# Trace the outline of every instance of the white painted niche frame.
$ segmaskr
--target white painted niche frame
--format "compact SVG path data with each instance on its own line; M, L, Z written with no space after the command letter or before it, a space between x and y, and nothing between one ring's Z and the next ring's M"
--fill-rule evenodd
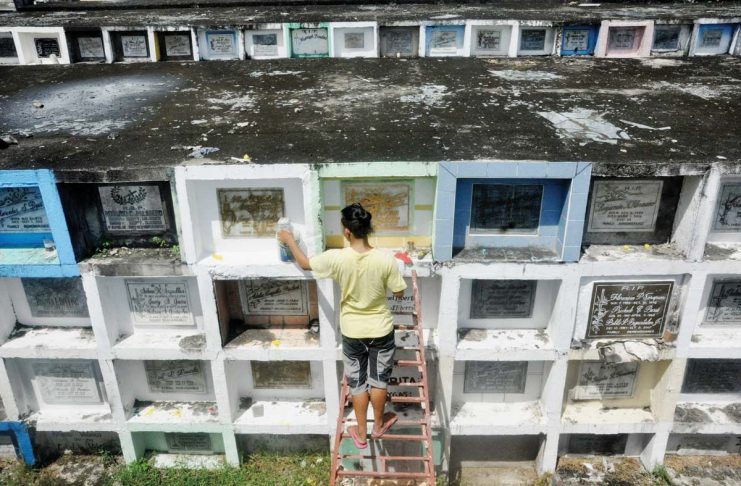
M288 47L290 44L288 24L276 23L267 23L265 24L258 24L250 28L246 28L243 32L245 57L253 59L275 59L288 57ZM258 42L255 36L266 36L265 39L275 39L275 44L266 44L262 41Z
M156 50L154 47L156 43L154 29L150 27L134 26L105 26L101 28L103 37L103 41L106 58L106 63L123 62L127 63L140 62L157 62L157 57ZM136 59L116 60L115 55L115 49L113 44L113 40L116 33L123 32L131 32L134 31L141 31L145 32L149 56Z
M245 46L244 33L241 29L233 27L209 27L197 29L197 49L200 59L207 60L232 60L245 58ZM221 44L220 49L224 49L223 41L218 43L218 39L223 39L229 37L232 39L232 46L233 52L216 52L210 48L212 42L216 42L216 44Z
M4 289L10 297L15 313L15 318L19 324L30 326L53 327L91 327L92 325L90 317L74 316L75 317L53 316L33 316L31 308L25 290L22 279L8 278L0 282L0 289ZM82 286L82 280L78 277L70 277L79 279L80 286ZM83 298L87 298L83 288L82 293Z
M603 20L600 29L595 50L595 57L627 58L646 57L650 55L654 37L654 21L650 20L643 21L637 20ZM631 50L616 50L610 48L611 29L630 29L628 28L642 29L640 38L637 45Z
M379 41L378 26L377 22L332 22L329 28L330 32L331 44L330 57L351 58L373 58L379 56ZM362 45L357 42L362 41Z
M19 64L70 64L71 61L65 32L62 27L12 27L11 30L15 43ZM37 52L36 43L36 39L55 39L58 44L59 56L39 56Z
M509 20L505 21L491 20L466 20L464 47L466 56L489 57L516 57L519 44L519 22ZM485 44L489 42L492 48L482 47L479 42L480 35ZM499 48L493 47L498 38L499 44ZM498 32L498 36L494 34Z

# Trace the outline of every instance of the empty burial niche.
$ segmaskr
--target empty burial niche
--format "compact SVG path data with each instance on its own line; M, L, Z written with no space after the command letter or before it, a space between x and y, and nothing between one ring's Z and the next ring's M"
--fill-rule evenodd
M153 458L155 467L216 467L225 464L224 447L224 441L221 433L196 432L133 432L132 439L137 458Z
M113 51L114 61L119 62L146 62L150 60L150 51L152 47L149 45L148 32L143 30L111 31L110 35Z
M176 348L192 351L198 351L205 346L204 327L196 277L95 277L109 338L116 348L123 351L127 348Z
M265 434L258 433L258 434L236 434L237 444L245 462L249 460L250 455L261 452L276 453L325 453L330 442L329 436L325 434L293 434L287 435Z
M416 25L408 26L379 26L380 51L381 57L404 58L418 57L419 53L419 43L420 27Z
M24 259L24 263L59 263L55 244L41 192L39 186L27 186L25 187L6 187L0 188L0 213L7 216L0 219L0 249L5 250L0 258L0 263L12 263L14 254L18 254Z
M350 244L344 239L340 210L346 206L358 202L371 213L374 231L369 240L372 245L384 248L405 249L416 259L431 258L431 241L433 217L433 206L435 194L435 179L430 176L410 179L323 179L324 228L326 248L341 248Z
M587 254L598 258L606 253L626 256L624 245L665 245L672 241L675 214L682 214L678 210L683 184L683 177L644 178L641 179L596 177L592 179L583 236L583 246L597 245L592 249L587 249ZM662 246L659 250L669 257L682 258L681 245L673 245L672 249ZM619 253L604 246L620 246ZM637 250L646 252L644 247ZM647 254L655 255L655 250Z
M156 53L157 59L163 61L183 61L194 60L193 49L193 42L190 30L170 30L166 31L155 31Z
M559 456L614 456L635 457L640 456L649 444L653 434L562 434L559 439Z
M19 64L19 59L17 49L11 31L0 31L0 64Z
M668 439L666 454L685 455L720 456L736 454L741 454L741 442L737 435L694 434L671 434Z
M128 421L133 424L170 424L185 423L192 424L216 422L218 415L211 372L211 362L196 360L114 360L114 366L121 395L121 400Z
M29 416L29 420L34 420L40 423L52 423L56 424L85 422L94 423L108 422L112 420L110 407L97 360L73 359L16 359L5 359L9 379L20 414Z
M717 396L732 401L738 401L738 395L741 391L741 360L723 359L688 359L682 390L682 395L704 395Z
M225 280L215 280L214 284L222 341L228 347L268 347L277 342L283 347L319 347L319 320L317 286L314 280L263 279Z
M225 362L226 376L229 385L229 399L231 403L231 410L235 412L235 424L241 432L264 430L264 426L278 433L301 426L308 431L326 431L327 420L322 362L316 361L255 361L235 360Z
M667 413L665 396L672 391L667 389L665 380L671 361L649 361L612 363L601 361L576 360L569 362L564 399L564 409L562 419L563 423L584 424L654 422Z
M89 62L106 62L106 56L102 31L99 29L73 30L71 29L66 31L67 42L72 63Z
M654 27L654 34L653 43L651 49L651 54L657 56L680 56L686 54L691 36L692 26L688 24L662 24L656 23Z
M562 216L569 187L569 179L458 179L457 183L453 237L453 255L458 258L475 259L489 259L519 261L557 261L561 252L566 221Z
M78 455L97 455L102 454L121 455L121 449L119 437L116 432L82 432L78 431L60 432L44 432L36 431L33 438L34 448L42 462L52 461L69 452Z
M486 484L486 482L477 483L473 480L485 481L485 476L480 476L487 470L496 475L496 468L505 466L527 468L532 468L532 476L526 479L538 477L534 470L536 461L546 438L542 435L515 435L497 436L467 435L465 436L453 436L451 440L450 474L451 478L459 479L461 484Z
M58 187L75 253L78 261L88 257L97 251L100 257L107 256L110 249L122 246L129 248L168 248L178 243L171 191L168 182L135 182L112 184L59 184Z

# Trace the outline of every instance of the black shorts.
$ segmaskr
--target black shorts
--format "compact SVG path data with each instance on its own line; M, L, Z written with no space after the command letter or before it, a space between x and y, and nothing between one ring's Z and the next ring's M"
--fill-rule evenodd
M376 338L363 338L359 339L342 336L342 343L344 370L352 395L356 395L367 392L370 387L386 389L392 372L395 344L394 331L391 331L388 335Z

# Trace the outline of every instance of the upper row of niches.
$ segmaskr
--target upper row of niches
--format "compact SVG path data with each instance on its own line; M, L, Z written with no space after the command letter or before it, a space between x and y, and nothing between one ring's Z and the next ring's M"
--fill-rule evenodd
M159 248L168 249L178 243L174 213L173 200L169 182L155 182L103 184L83 183L61 183L57 185L76 258L80 261L94 254L103 256L112 255L126 256L118 252L117 247L138 248Z

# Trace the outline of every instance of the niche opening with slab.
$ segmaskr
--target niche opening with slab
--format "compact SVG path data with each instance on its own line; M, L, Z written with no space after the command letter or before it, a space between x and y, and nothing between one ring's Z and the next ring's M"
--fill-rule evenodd
M59 190L76 257L80 261L98 252L100 256L108 256L113 248L124 246L128 248L155 248L167 250L178 243L172 196L169 182L131 182L111 184L87 184L67 183L58 185Z
M259 279L229 280L215 280L214 284L222 343L228 349L251 347L265 348L278 347L303 348L320 346L319 337L320 332L317 287L315 280L294 280L263 278Z
M0 319L0 339L3 343L0 349L0 354L6 357L29 357L42 355L46 353L58 357L65 354L80 352L91 357L96 355L97 347L96 341L92 328L82 282L79 277L58 277L56 278L8 278L0 280L0 292L4 292L7 296L1 307L6 310Z
M551 372L552 361L456 361L454 365L451 419L451 433L464 435L481 433L496 434L505 431L520 430L524 433L541 433L545 431L546 413L544 391Z
M104 62L107 60L104 46L103 34L100 29L68 29L66 32L67 43L72 63L88 62L92 63L99 62Z
M594 55L596 45L599 31L599 26L595 25L567 25L563 27L562 34L561 50L560 52L562 56L587 56Z
M691 44L690 55L717 55L729 53L734 35L734 33L738 28L737 24L723 23L696 23Z
M654 27L654 34L651 52L652 56L682 56L686 54L688 49L692 30L692 26L685 24L672 24L668 23L664 24L656 23Z
M152 458L154 467L217 468L226 464L223 434L212 432L176 432L144 431L132 433L132 440L137 459L147 459Z
M741 366L741 360L731 359L687 359L681 392L674 414L673 432L682 433L727 433L731 431L738 431L741 420Z
M470 55L480 57L515 57L516 53L516 45L512 43L514 25L511 23L500 23L481 21L470 21Z
M190 424L194 426L218 423L218 410L216 402L210 362L198 360L114 360L114 367L118 382L122 404L128 423L134 428L144 429L157 425Z
M290 57L297 58L306 58L329 57L330 51L330 45L329 24L325 23L309 24L290 24L289 28L290 48Z
M595 53L597 57L627 58L636 57L646 57L650 55L654 37L654 21L606 20L602 22Z
M460 478L462 484L490 484L492 473L496 473L496 467L503 467L510 475L513 468L522 468L523 472L518 475L518 480L525 478L534 482L537 478L536 465L545 445L545 435L501 435L497 436L479 435L469 435L465 436L453 436L451 440L450 477Z
M741 442L738 435L724 434L690 434L671 434L669 437L666 450L666 454L670 455L687 456L724 456L741 454Z
M290 40L287 29L283 24L263 24L254 26L244 31L244 36L245 50L247 58L256 59L267 59L284 58L289 57Z
M555 28L543 26L521 26L519 33L519 40L517 52L518 56L536 56L549 55L553 54L556 34Z
M419 56L419 49L420 25L410 25L408 26L379 26L380 53L381 57L401 58L411 58Z
M281 435L257 433L253 434L241 434L237 433L236 438L238 448L244 461L248 461L250 455L263 452L284 454L289 453L316 453L325 454L330 440L328 434L317 434L295 433Z
M42 28L34 28L28 27L16 31L18 54L22 64L70 64L70 59L67 47L64 30L60 27Z
M19 414L36 423L37 430L69 430L70 425L84 428L94 427L98 428L112 423L112 415L98 361L90 359L4 359L9 379Z
M327 432L328 422L324 388L323 365L321 361L264 361L230 360L225 362L226 380L229 384L228 395L234 421L235 429L238 433L271 433L282 434L298 432L323 434Z
M741 178L732 176L721 178L711 218L704 257L707 260L718 260L737 259L741 258Z
M333 57L349 58L366 57L378 57L377 37L377 28L375 22L339 22L332 24L332 37Z
M73 431L56 431L52 432L36 431L33 437L34 449L42 463L48 463L61 457L70 451L74 454L85 455L98 455L104 453L115 456L122 454L118 433L110 431L93 431L89 432Z
M209 28L199 29L197 35L200 58L206 60L228 60L239 59L243 57L243 52L240 52L240 48L241 32L233 29Z
M4 250L0 263L7 264L11 263L16 259L26 264L59 264L59 259L41 188L35 184L28 186L10 187L4 186L0 188L0 213L5 215L0 221L0 249Z
M113 30L109 32L113 53L114 62L147 62L151 60L151 52L152 46L150 46L148 30L142 29L140 30Z
M514 349L528 349L532 350L552 348L549 329L552 323L552 317L561 284L561 280L529 280L461 279L460 284L458 311L458 353L470 352L489 353L494 350L505 352Z
M559 439L559 456L586 457L603 456L636 457L643 455L650 445L654 434L642 433L598 434L579 433L575 434L562 434Z
M706 278L699 310L697 316L690 347L698 357L722 357L735 351L741 338L741 276L735 275L711 274Z
M464 56L464 43L465 25L431 25L425 27L425 34L426 38L425 49L425 55L428 57L437 57Z
M194 61L193 39L191 31L189 30L177 30L155 31L156 59L162 61Z

